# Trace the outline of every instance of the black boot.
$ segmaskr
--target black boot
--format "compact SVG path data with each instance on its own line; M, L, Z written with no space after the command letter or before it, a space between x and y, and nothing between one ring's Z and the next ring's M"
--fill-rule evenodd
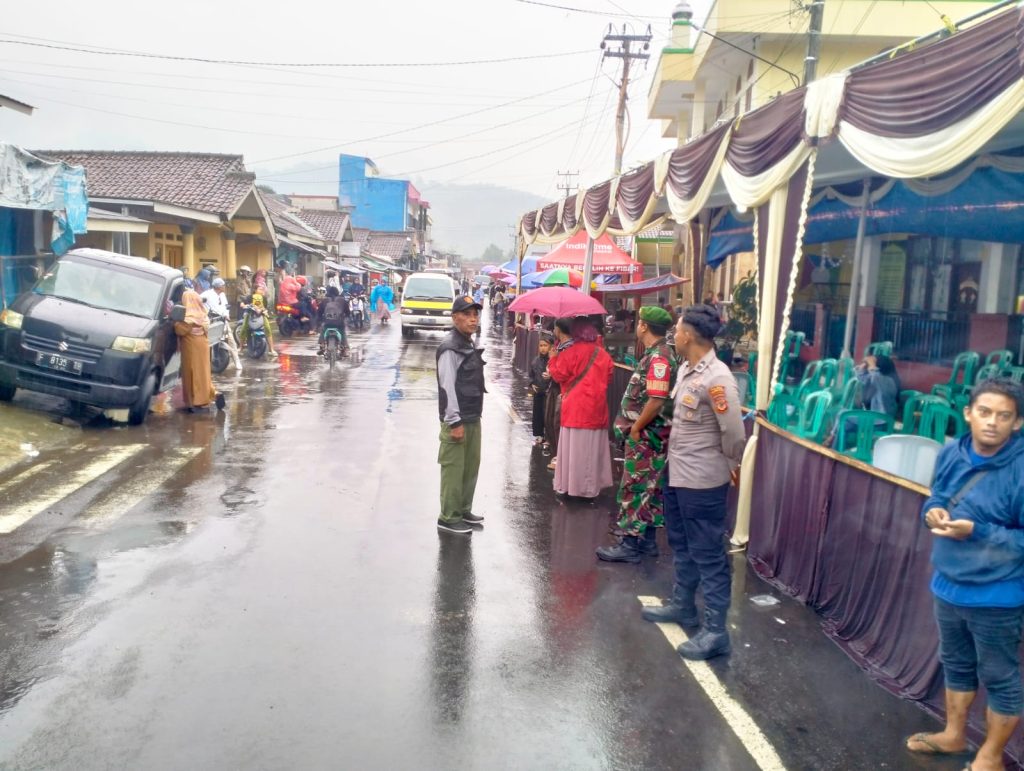
M638 543L639 550L643 556L659 557L659 551L656 539L656 531L652 526L645 530L644 535L639 538Z
M718 656L730 654L731 648L730 638L725 626L725 611L706 609L705 614L705 623L699 632L691 639L676 648L679 655L689 660L705 660Z
M635 536L623 536L620 540L619 544L609 547L601 547L596 550L596 555L600 560L612 562L637 563L641 562L641 554L638 543L639 539Z
M700 625L700 617L692 596L687 599L676 596L659 606L647 606L642 609L642 619L654 623L676 623L688 631L696 631Z

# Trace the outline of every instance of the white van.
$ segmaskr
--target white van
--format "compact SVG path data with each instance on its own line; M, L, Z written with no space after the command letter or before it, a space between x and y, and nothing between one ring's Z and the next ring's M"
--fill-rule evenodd
M409 276L403 284L400 312L401 326L403 336L412 336L416 329L447 331L452 328L451 309L458 292L455 282L447 275L436 273L416 273Z

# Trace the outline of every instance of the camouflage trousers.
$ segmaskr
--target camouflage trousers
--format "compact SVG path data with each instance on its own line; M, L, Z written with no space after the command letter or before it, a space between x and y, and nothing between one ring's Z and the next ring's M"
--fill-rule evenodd
M622 535L643 535L647 527L664 527L664 504L662 494L664 476L667 470L667 439L645 431L640 441L636 442L627 436L625 446L623 473L617 496L620 512L618 528Z

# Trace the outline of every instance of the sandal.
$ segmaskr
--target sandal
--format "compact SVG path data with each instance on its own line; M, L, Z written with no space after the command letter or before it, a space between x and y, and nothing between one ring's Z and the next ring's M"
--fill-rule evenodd
M938 756L956 756L969 754L969 750L965 747L964 749L956 751L948 751L943 749L933 742L928 738L929 734L919 733L910 736L905 740L904 745L908 751L919 755ZM906 745L910 742L916 742L926 747L922 749L912 749Z

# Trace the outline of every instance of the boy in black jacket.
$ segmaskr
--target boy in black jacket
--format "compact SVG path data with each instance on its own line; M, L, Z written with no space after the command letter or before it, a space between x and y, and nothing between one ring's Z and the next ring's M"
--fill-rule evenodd
M533 404L532 427L536 446L544 443L545 425L545 400L550 380L547 370L552 339L548 335L544 335L539 342L539 352L532 362L530 369L530 384L529 391L533 396Z

